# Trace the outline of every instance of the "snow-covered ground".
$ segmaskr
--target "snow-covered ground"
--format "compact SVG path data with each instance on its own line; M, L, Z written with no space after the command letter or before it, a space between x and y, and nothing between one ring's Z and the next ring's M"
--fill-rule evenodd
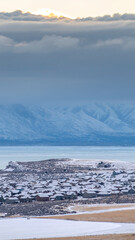
M98 164L101 162L101 159L88 159L90 160L86 159L71 159L68 161L63 163L65 164L78 165L83 166L87 166L93 168L95 168L97 165ZM111 165L112 170L113 168L116 169L120 169L118 170L123 169L128 170L135 169L135 162L125 161L125 162L120 160L114 161L116 160L106 160L102 162L110 163Z
M18 218L15 218L11 219L1 219L0 222L0 239L5 240L21 239L36 238L41 238L46 237L46 238L74 236L96 235L122 233L135 233L135 224L110 223L106 223L90 222L62 220L42 219L36 219Z

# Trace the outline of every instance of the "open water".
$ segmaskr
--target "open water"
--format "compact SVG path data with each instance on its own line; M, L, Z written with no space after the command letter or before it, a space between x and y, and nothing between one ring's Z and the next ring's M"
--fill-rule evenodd
M55 158L64 158L83 159L91 159L110 160L135 162L135 147L104 147L82 146L20 146L13 146L11 147L0 147L0 169L5 168L9 161L28 161L43 160Z

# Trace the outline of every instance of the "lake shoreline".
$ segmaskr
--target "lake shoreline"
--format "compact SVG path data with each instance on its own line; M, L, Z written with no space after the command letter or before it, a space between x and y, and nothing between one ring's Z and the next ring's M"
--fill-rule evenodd
M119 146L115 147L113 146L109 147L101 146L103 147L95 146L78 146L80 147L74 146L13 146L8 147L4 146L4 147L0 146L0 169L4 169L9 162L12 161L26 162L31 161L38 161L57 158L83 159L104 160L124 161L125 162L135 162L135 147L132 146L128 147L121 147Z

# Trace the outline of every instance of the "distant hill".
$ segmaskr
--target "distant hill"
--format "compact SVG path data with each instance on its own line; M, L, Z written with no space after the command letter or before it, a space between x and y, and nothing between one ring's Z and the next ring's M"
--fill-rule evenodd
M0 105L0 145L71 145L131 145L135 145L135 105L125 104L101 104L97 103L97 104L84 105L71 107L50 108L34 106L14 105Z

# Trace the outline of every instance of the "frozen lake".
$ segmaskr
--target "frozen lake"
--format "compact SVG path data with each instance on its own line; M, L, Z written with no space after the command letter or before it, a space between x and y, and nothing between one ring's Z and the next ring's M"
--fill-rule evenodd
M4 168L8 163L10 161L27 161L44 160L54 158L66 158L83 159L87 159L108 160L115 160L128 161L135 162L135 147L104 147L82 146L32 146L15 146L11 147L0 147L0 169Z

